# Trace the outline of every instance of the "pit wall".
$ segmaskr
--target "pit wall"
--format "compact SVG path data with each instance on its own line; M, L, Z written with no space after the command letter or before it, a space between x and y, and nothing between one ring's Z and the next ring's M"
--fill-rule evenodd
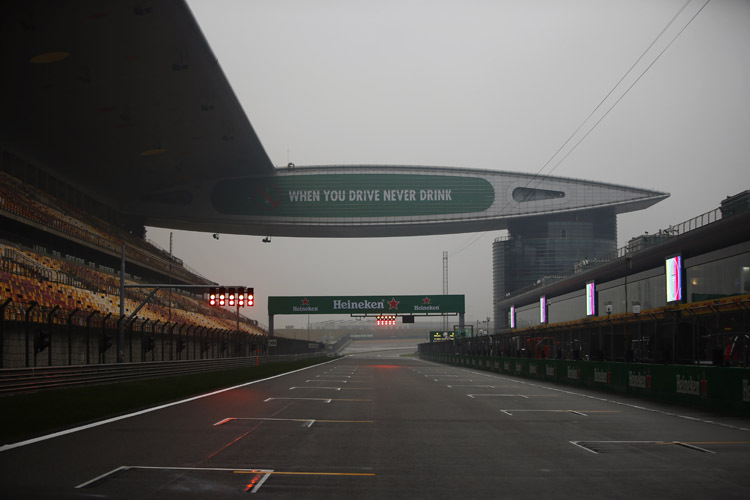
M497 357L421 353L421 359L463 367L488 371L542 381L626 394L671 403L683 404L707 409L729 411L750 416L750 368L704 366L578 361Z

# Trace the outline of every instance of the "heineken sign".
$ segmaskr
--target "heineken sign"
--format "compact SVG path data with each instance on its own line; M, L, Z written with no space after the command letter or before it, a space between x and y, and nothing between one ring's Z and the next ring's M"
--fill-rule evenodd
M283 314L366 314L372 315L383 314L409 315L452 314L465 312L465 295L394 295L384 296L324 296L268 297L268 310L269 316Z
M211 197L212 203L218 212L229 215L284 217L337 217L348 218L441 215L483 212L491 206L495 199L494 189L488 181L479 177L408 174L313 174L309 175L279 175L271 177L236 179L221 181L215 185Z

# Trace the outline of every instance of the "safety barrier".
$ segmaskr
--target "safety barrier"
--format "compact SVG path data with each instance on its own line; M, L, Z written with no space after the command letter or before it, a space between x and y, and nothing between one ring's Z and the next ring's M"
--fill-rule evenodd
M750 415L750 368L700 365L674 365L517 358L445 354L431 354L421 353L421 359L475 369L491 371L509 375L612 392L631 394L635 396L698 407L706 409L730 411Z
M16 394L24 392L33 392L45 389L61 388L86 385L95 385L145 379L257 366L263 364L292 361L321 357L321 353L310 353L270 356L254 356L237 358L135 363L128 363L108 365L55 366L51 367L4 369L0 370L0 394Z

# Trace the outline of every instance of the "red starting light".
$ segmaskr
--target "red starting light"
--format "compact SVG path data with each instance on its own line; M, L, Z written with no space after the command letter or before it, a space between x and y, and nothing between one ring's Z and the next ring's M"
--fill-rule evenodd
M396 325L397 319L396 321L397 315L379 315L376 317L378 326L391 326Z
M209 289L208 301L210 306L222 306L237 307L254 306L254 288L213 288Z

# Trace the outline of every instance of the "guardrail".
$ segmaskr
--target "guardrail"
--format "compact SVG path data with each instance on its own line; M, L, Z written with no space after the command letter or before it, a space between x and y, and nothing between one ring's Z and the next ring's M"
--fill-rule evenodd
M136 363L126 363L114 365L94 365L58 366L35 368L17 368L0 370L0 395L5 395L59 388L89 385L96 385L146 379L248 367L277 362L291 361L326 356L323 352L300 354L265 356L256 356L236 358Z

